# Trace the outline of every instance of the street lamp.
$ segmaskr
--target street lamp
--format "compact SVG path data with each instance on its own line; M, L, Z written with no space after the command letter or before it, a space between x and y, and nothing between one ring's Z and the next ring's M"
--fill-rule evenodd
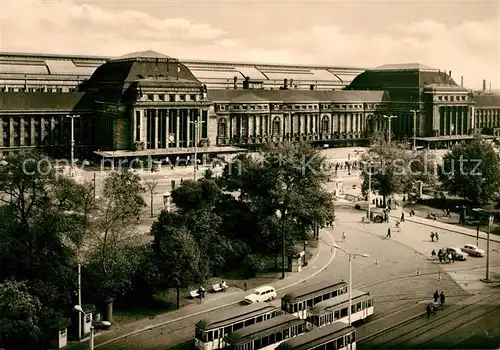
M70 172L70 176L73 177L74 175L73 170L74 172L74 148L75 144L74 135L74 119L80 117L80 115L66 115L66 117L71 119L71 161Z
M89 348L90 350L94 350L94 340L95 332L94 328L93 321L91 321L90 331ZM80 305L76 305L73 307L73 311L82 314L83 314L86 318L87 314ZM102 326L107 327L111 326L111 323L108 321L103 321L101 322Z
M394 119L398 117L394 115L389 116L387 115L382 116L387 119L388 119L388 142L391 143L391 136L392 138L391 129L391 123L392 119Z
M197 141L199 129L199 125L202 123L204 123L205 122L200 120L196 120L194 121L190 121L191 124L194 124L195 129L194 142L194 159L193 164L194 162L194 167L193 178L196 183L197 177L197 169L198 165L197 160Z
M489 282L489 275L490 255L490 236L491 226L494 220L494 215L489 214L488 220L487 233L486 255L486 271L485 282ZM489 213L484 213L482 210L478 209L474 209L476 212L487 215Z
M413 149L415 152L416 148L416 125L417 113L421 111L419 110L411 110L409 111L413 113Z
M282 279L286 278L285 277L285 263L286 249L285 234L286 236L285 225L287 212L286 208L283 213L280 209L276 209L276 215L282 222Z
M367 209L368 222L371 222L371 191L372 173L372 165L368 162L363 162L365 166L367 165L369 166L368 173L368 211Z
M348 297L349 301L348 312L348 324L351 325L352 301L352 257L357 257L355 256L364 257L369 257L369 255L368 254L358 253L351 253L347 251L338 245L334 243L332 245L333 247L342 251L348 255L349 259L349 278Z

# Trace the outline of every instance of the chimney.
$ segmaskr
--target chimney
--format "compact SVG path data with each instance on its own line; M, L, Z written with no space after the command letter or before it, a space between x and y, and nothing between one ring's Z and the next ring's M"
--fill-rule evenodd
M283 86L284 90L288 89L288 79L285 78L284 81L284 85Z
M237 90L237 80L238 80L237 76L234 76L233 81L233 89L236 90Z
M483 79L483 90L482 88L483 93L486 92L486 81L487 80Z
M463 87L463 76L461 76L461 85L459 86Z

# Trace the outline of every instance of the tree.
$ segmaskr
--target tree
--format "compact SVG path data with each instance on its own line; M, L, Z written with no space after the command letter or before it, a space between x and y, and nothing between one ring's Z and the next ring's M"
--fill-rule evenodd
M141 195L145 190L141 183L139 175L127 169L111 172L105 180L102 198L97 202L98 207L93 216L92 224L90 229L93 234L93 239L89 243L90 249L85 257L86 264L84 270L87 293L92 293L97 298L110 301L115 298L122 296L132 288L131 282L141 260L141 256L137 256L134 247L141 243L134 227L140 216L141 209L147 205Z
M419 180L428 185L434 185L436 181L436 160L434 155L427 151L411 151L407 149L407 144L393 141L390 144L379 138L378 138L367 153L363 154L361 159L362 167L361 177L363 180L362 191L365 196L367 195L370 179L371 181L371 190L383 197L383 205L386 206L386 199L393 194L410 191Z
M160 285L175 289L177 296L177 308L180 308L180 288L187 287L202 280L203 273L202 272L203 268L201 258L200 250L197 242L191 233L184 227L179 228L177 225L179 218L176 213L162 212L159 218L152 226L151 233L154 238L153 243L153 258L159 274L161 282Z
M156 179L152 179L154 180L145 181L145 185L149 192L150 198L150 213L152 219L154 216L154 192L158 184L158 182Z
M461 197L477 205L483 204L496 198L500 187L500 162L493 145L487 141L480 137L476 137L469 142L457 144L444 156L442 165L439 172L439 177L443 188L450 193Z
M55 173L51 160L36 152L26 152L8 158L8 163L0 168L0 191L6 195L1 198L4 204L0 209L0 282L12 278L21 281L29 281L28 292L39 300L43 306L44 310L37 326L44 331L51 323L56 322L71 301L75 288L74 270L76 254L83 242L86 234L88 206L85 200L88 186L76 184L72 179L59 176Z
M43 330L40 328L42 311L42 305L39 299L30 293L29 289L26 282L20 282L13 280L8 280L0 284L0 347L7 349L26 349L35 347L41 341Z

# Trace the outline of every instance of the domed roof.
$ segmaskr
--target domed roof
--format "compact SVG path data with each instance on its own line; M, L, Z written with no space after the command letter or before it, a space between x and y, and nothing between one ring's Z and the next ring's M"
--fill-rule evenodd
M154 60L159 59L165 60L166 59L172 59L172 57L163 54L150 50L147 50L143 51L139 51L130 53L111 59L110 61L136 60L142 60L140 59L146 60L150 59Z

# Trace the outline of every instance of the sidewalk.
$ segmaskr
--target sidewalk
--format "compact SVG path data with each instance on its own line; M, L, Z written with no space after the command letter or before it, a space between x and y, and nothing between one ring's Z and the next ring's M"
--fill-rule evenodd
M209 298L202 304L191 305L177 310L156 316L154 319L147 319L121 326L116 326L109 331L105 331L96 335L95 342L96 348L118 340L134 334L140 333L156 327L171 323L180 321L184 319L240 303L250 291L242 291L222 297L211 302ZM305 281L319 274L331 264L335 256L336 249L332 254L330 246L335 242L330 232L324 229L321 233L317 254L308 262L308 266L298 273L289 273L284 280L280 280L272 284L277 292L292 287ZM68 349L86 349L88 346L88 338L84 340L68 345Z

